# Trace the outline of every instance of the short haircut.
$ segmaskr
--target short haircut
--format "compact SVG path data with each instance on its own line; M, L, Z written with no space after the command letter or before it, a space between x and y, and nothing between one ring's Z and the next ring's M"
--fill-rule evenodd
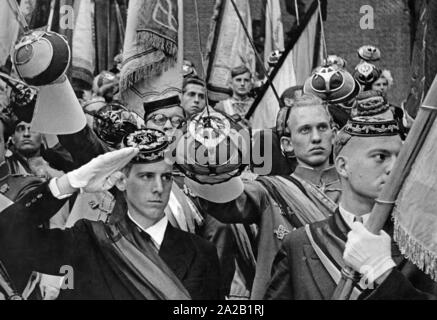
M204 80L197 76L188 76L190 77L186 77L183 82L182 92L185 93L186 91L186 87L191 84L198 85L204 87L206 90L206 85Z
M314 106L321 106L325 111L329 119L329 121L332 127L332 118L328 110L327 105L325 102L316 96L311 94L305 93L295 99L289 113L287 121L286 122L288 126L290 121L290 120L293 109L300 108L302 108Z
M231 77L234 78L238 76L243 74L248 73L252 76L251 72L246 66L242 65L237 67L236 67L231 70Z

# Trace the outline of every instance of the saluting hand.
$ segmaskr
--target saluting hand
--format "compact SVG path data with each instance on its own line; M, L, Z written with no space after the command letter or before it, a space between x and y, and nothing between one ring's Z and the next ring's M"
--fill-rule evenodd
M67 174L67 177L70 185L74 188L80 189L89 193L106 191L112 188L118 180L122 178L123 174L119 171L127 165L138 153L140 149L134 148L126 148L116 151L107 153L99 156L80 168Z

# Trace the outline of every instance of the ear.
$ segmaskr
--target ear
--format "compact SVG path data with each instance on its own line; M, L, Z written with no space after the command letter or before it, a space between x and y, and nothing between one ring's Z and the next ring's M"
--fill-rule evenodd
M293 143L292 145L291 138L289 137L281 137L280 141L281 143L281 148L284 153L286 153L293 152L294 150Z
M348 172L348 158L342 155L340 155L335 159L335 163L336 171L338 172L339 176L344 178L347 179L349 175Z
M338 130L337 126L333 126L331 130L332 130L332 135L331 144L334 146L335 139L338 133Z
M127 178L125 174L123 172L120 177L119 177L115 183L116 188L123 192L126 191L127 185Z

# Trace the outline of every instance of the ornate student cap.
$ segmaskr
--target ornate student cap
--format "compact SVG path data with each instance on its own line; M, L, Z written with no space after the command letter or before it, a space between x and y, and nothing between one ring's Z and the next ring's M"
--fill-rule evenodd
M356 117L349 120L343 130L346 133L353 136L367 137L382 136L394 136L400 134L399 125L395 120L389 120L377 116L369 117L361 116L363 117Z
M161 161L165 159L167 152L166 152L169 145L169 141L165 133L158 130L152 129L143 129L130 134L126 136L123 140L123 147L134 147L139 149L139 154L131 161L134 163L153 163Z

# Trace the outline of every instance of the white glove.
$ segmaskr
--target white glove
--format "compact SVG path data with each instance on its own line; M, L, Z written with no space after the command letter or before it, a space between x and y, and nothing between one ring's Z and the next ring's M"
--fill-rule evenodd
M112 188L115 184L123 175L119 170L123 168L138 154L139 150L136 148L126 148L101 155L91 161L78 169L68 173L67 178L69 183L72 187L89 193L106 191Z
M396 266L391 256L391 239L389 235L382 230L379 235L375 235L368 231L362 223L356 222L352 224L352 230L348 235L348 241L347 241L343 257L347 265L351 266L355 270L363 275L360 285L365 288L371 288L376 280L388 271Z

